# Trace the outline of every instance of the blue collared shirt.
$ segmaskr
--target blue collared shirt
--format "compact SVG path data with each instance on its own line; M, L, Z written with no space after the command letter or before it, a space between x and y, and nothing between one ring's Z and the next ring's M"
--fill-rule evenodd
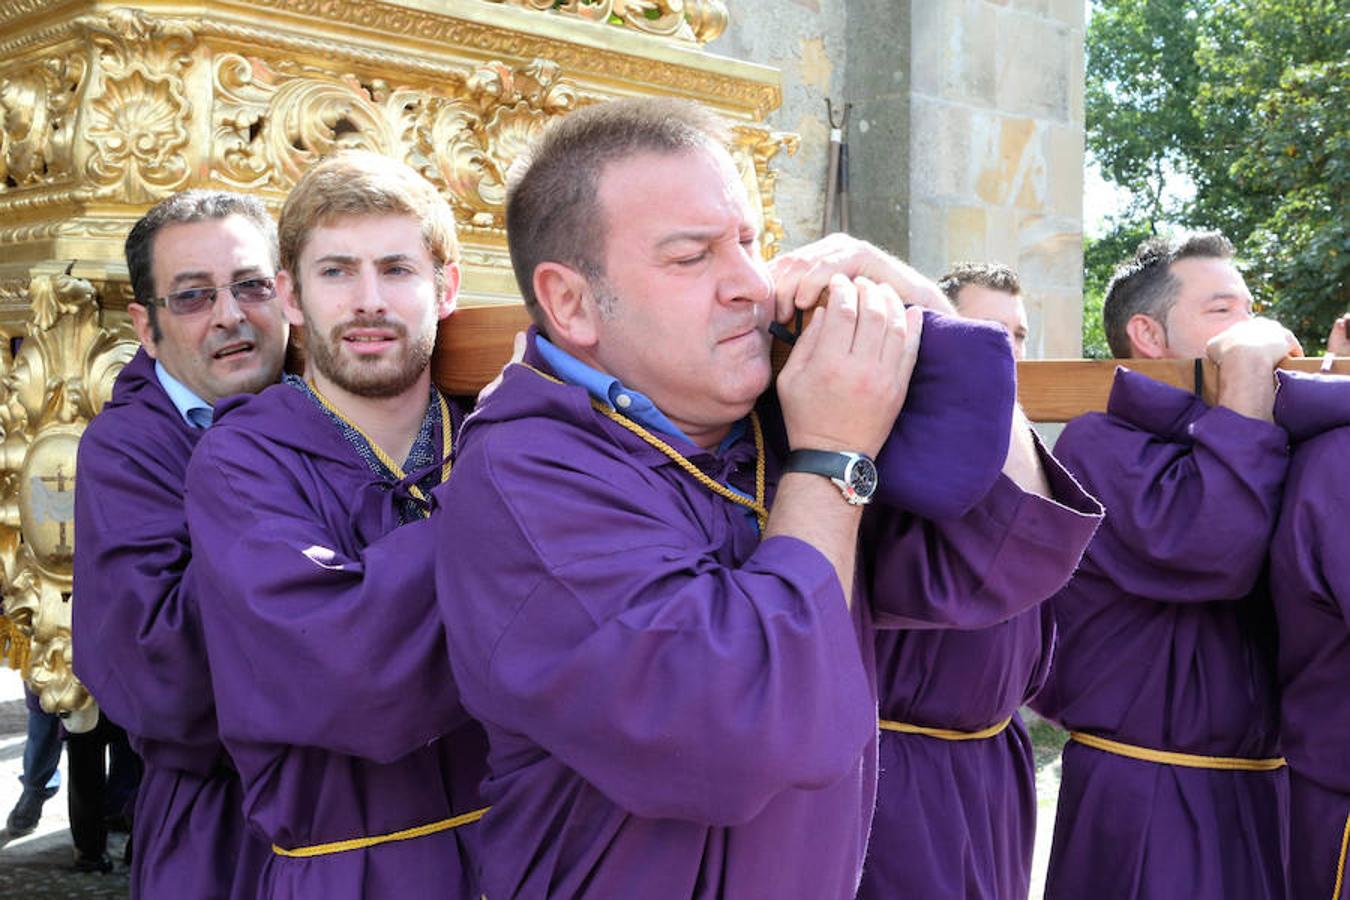
M170 374L160 361L156 360L154 369L157 379L186 423L193 428L206 428L211 423L213 408Z
M536 335L536 347L559 379L569 384L584 387L593 398L609 406L645 428L692 442L651 400L641 393L625 387L616 377L600 371L577 359L549 341L542 335ZM720 454L744 436L747 425L744 418L733 425L716 450ZM732 485L726 484L728 488L749 499L754 498ZM753 512L747 509L747 514L753 517Z
M600 371L582 362L550 342L539 334L536 338L536 347L559 379L570 384L583 387L597 400L608 405L636 423L650 430L688 440L687 436L675 425L642 393L626 388L616 377Z

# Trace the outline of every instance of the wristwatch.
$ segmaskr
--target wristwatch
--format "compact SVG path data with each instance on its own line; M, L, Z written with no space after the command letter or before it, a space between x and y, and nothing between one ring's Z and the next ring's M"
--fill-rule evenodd
M852 505L864 505L870 502L877 488L878 476L874 462L866 455L857 453L802 449L790 451L784 467L784 472L802 472L821 475L829 478L840 490L845 500Z

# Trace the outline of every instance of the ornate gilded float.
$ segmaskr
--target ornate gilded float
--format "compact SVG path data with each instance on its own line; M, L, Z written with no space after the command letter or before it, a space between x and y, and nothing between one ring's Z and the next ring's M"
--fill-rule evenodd
M113 379L135 350L124 312L129 294L121 244L130 225L151 203L179 189L207 186L253 192L277 209L290 186L315 158L336 148L360 146L405 159L445 192L456 212L464 247L465 305L518 302L505 248L502 212L506 171L530 138L550 120L585 104L638 93L684 96L708 103L736 122L737 162L763 213L766 249L772 253L783 232L774 214L771 158L794 141L759 124L781 102L777 71L707 53L701 45L724 29L728 12L722 0L211 0L120 5L92 0L10 0L0 6L0 330L9 340L0 345L0 553L6 618L0 618L0 654L24 670L46 709L72 714L74 728L92 721L93 703L71 673L70 604L75 450L83 427L109 396Z

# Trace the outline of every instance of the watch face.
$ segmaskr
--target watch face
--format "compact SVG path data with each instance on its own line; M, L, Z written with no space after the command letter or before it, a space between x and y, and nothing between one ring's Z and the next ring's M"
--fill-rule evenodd
M846 481L852 489L860 498L869 499L876 490L878 480L877 471L872 461L865 457L859 457L852 461L846 474Z

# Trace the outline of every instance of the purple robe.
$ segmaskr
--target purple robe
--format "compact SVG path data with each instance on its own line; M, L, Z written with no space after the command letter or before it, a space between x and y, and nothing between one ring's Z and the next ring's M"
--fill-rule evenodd
M1350 457L1350 377L1282 375L1276 416L1297 445L1286 483L1282 514L1271 547L1271 582L1279 628L1279 678L1281 689L1281 740L1290 771L1291 791L1290 897L1330 898L1342 861L1342 839L1350 814L1350 531L1350 477L1345 470ZM1350 878L1345 878L1339 898L1350 898Z
M398 507L408 488L380 478L308 395L285 384L223 404L189 465L187 511L204 598L202 616L222 738L239 769L248 821L271 844L288 849L389 834L447 819L479 808L476 790L485 751L481 729L465 717L451 678L439 615L432 593L432 527L423 519L399 527ZM478 897L469 851L474 825L415 838L308 858L273 855L264 869L260 896L301 900L382 897Z
M594 411L586 392L515 366L465 426L455 476L439 489L437 587L464 705L488 728L491 776L483 788L492 808L483 822L484 886L488 897L850 898L856 890L869 829L876 774L876 703L872 613L860 580L850 612L830 562L811 545L784 535L762 540L746 510L713 493L640 438ZM912 579L964 584L981 577L1019 529L1055 518L1051 503L1019 494L1004 521L981 501L947 542L933 541L930 567ZM717 455L664 435L710 477L754 494L755 450L747 437ZM772 404L761 404L769 450L766 481L771 493L785 441ZM461 528L448 510L473 509L472 528ZM922 540L923 524L909 520L894 527ZM912 615L895 592L896 608L881 614ZM546 370L531 344L526 361Z
M991 577L946 585L916 584L900 590L914 607L903 619L904 629L878 631L876 643L880 718L959 732L979 732L1010 718L1012 723L996 736L958 742L883 729L880 734L880 773L872 834L859 897L973 900L1024 897L1028 892L1036 819L1035 771L1031 741L1016 711L1041 685L1049 665L1054 626L1045 601L1069 579L1102 511L1043 448L1042 461L1054 496L1069 506L1020 529L1002 555L988 563ZM986 500L983 508L993 523L1013 521L1015 505L1027 497L1005 477ZM924 572L923 560L902 558L872 581L898 588L905 573ZM873 533L863 540L873 547L921 547L922 543L889 541ZM956 523L942 523L949 538Z
M1049 678L1032 707L1068 728L1135 746L1204 756L1270 758L1279 756L1273 613L1261 578L1288 462L1287 434L1275 425L1250 419L1129 371L1118 370L1106 413L1085 415L1068 424L1056 447L1056 455L1106 507L1107 517L1070 584L1051 601L1059 637ZM1277 900L1284 895L1288 784L1285 770L1261 772L1193 768L1132 759L1070 741L1064 752L1059 803L1046 898L1187 898L1191 900Z
M201 633L184 502L184 482L189 456L202 432L187 425L155 376L154 361L141 350L119 375L111 399L87 427L78 449L78 483L75 499L75 562L72 616L76 673L111 719L122 725L145 764L133 818L132 893L145 899L192 896L199 898L253 897L268 848L245 829L240 782L218 737L210 678Z

